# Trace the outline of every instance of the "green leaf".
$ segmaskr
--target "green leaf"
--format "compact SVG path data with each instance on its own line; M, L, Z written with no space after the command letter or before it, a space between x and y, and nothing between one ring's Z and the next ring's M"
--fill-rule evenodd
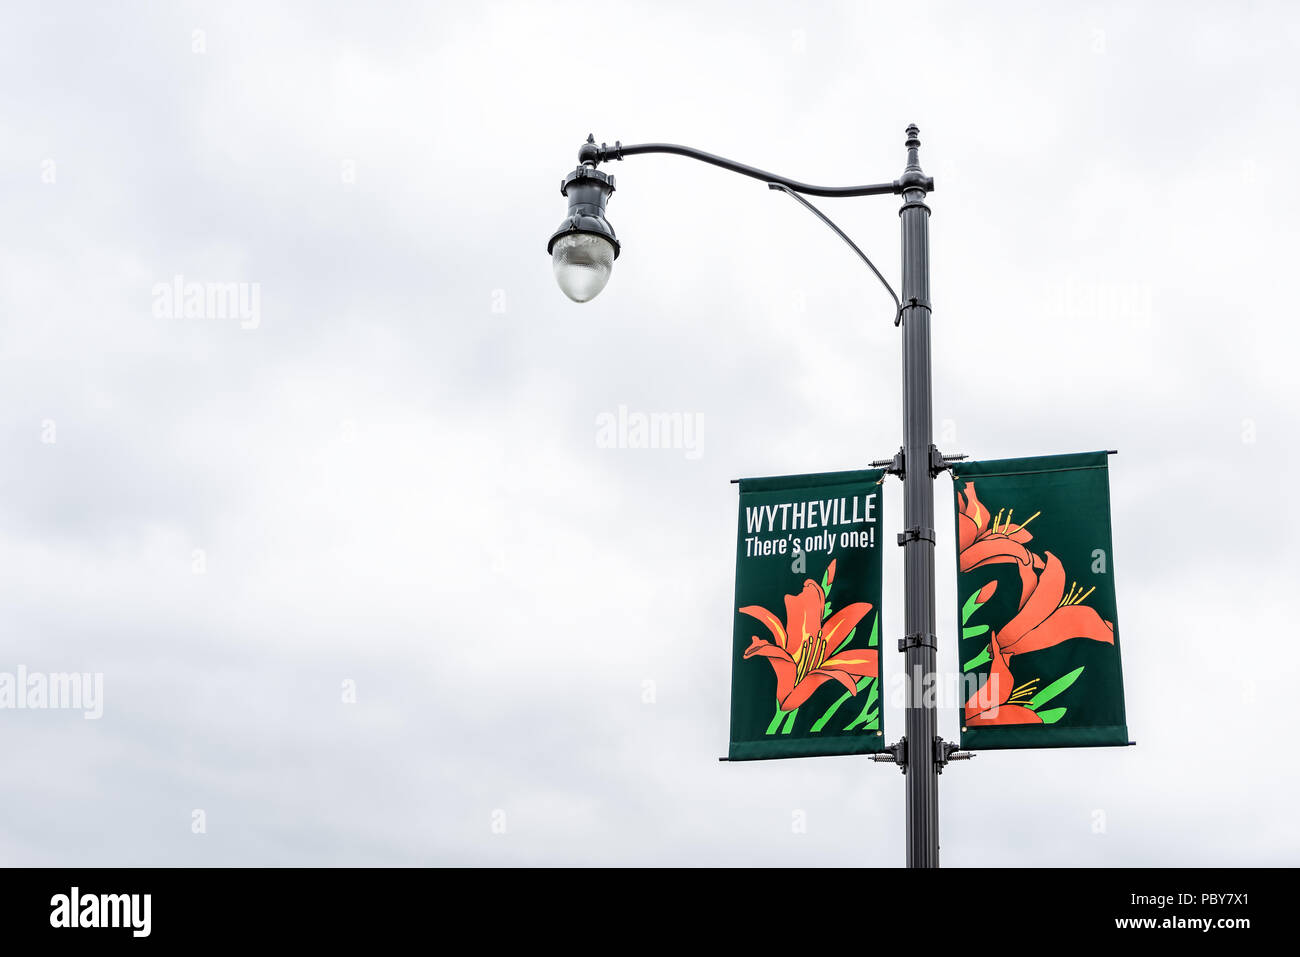
M872 708L878 697L879 685L875 684L872 688L857 718L844 727L844 731L852 730L859 725L862 724L878 714L878 709L873 711Z
M824 595L829 596L832 586L832 584L828 581L829 569L829 564L823 575L821 585Z
M963 665L963 671L969 671L983 664L992 660L989 647L987 645L980 654Z
M839 700L832 704L824 714L810 727L810 733L816 733L820 732L839 707L849 696L847 692L844 692Z
M962 638L967 638L976 637L989 631L989 625L985 624L983 625L967 627L963 628Z
M810 731L814 733L820 732L843 703L849 699L850 693L845 691L812 726ZM865 676L857 682L857 690L861 691L866 685L875 679L871 676ZM873 697L878 691L874 687L872 691Z
M878 643L878 631L879 617L878 614L873 622L872 630L868 642L868 647L876 647Z
M870 722L874 722L880 713L878 708L868 710L864 708L863 712L852 722L846 726L844 730L849 731L853 730L861 726L866 730L866 725Z
M788 734L792 731L799 709L797 708L787 713L789 714L788 718L784 727L780 733L783 734Z
M879 685L874 685L871 690L866 701L866 706L869 706L877 700L879 696Z
M1044 724L1053 724L1060 720L1065 714L1068 708L1062 707L1042 712L1038 715L1042 718Z
M830 616L831 612L831 604L828 600L824 605L823 614L823 621Z
M978 602L979 589L966 600L963 606L961 614L961 622L963 626L974 613L983 603Z
M778 726L785 717L786 713L778 708L775 713L765 733L769 735L776 733Z
M1031 710L1035 710L1068 688L1080 675L1083 671L1085 666L1080 667L1053 682L1042 689L1033 697L1027 706Z

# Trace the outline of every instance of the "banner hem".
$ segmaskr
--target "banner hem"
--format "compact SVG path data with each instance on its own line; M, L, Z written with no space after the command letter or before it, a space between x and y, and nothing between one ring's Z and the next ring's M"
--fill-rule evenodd
M731 742L726 760L732 762L793 758L846 756L881 753L887 750L883 735L873 735L859 739L844 738L836 740L818 741L804 739L785 742Z
M984 750L1033 749L1128 746L1130 741L1126 725L1075 729L1062 729L1056 734L1046 736L1041 726L1035 725L1024 729L1007 726L996 728L974 729L961 732L961 745L963 749Z

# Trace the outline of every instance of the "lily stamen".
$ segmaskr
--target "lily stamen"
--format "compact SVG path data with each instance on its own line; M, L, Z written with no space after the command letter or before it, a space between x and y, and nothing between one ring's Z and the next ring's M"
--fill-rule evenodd
M1018 531L1024 528L1031 522L1041 514L1041 511L1034 513L1030 518L1026 520L1018 526L1017 531Z
M851 649L832 655L831 642L838 650L873 606L865 602L854 602L827 616L826 592L834 577L835 564L832 560L823 577L824 585L809 577L798 594L786 596L786 619L760 605L741 606L737 611L760 621L771 635L771 640L754 637L742 657L747 660L766 659L776 678L776 703L781 712L789 712L798 708L819 688L829 681L834 681L851 689L865 677L877 677L879 662L877 649Z

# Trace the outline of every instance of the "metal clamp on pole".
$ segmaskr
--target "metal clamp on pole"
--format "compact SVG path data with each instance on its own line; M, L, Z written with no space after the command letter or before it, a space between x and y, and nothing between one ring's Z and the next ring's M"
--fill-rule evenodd
M922 633L915 633L913 634L908 634L898 640L898 650L902 653L912 647L919 647L923 646L932 648L937 651L937 638L934 634Z
M904 450L901 446L896 454L890 459L873 460L870 464L872 468L883 468L887 474L892 474L902 477L905 471L905 461Z
M967 454L941 454L936 447L932 445L929 450L931 459L930 465L932 477L936 477L942 472L950 469L954 463L968 458Z
M885 762L898 764L902 773L906 774L906 737L904 736L897 742L886 747L883 753L870 755L873 762Z
M945 459L936 446L932 444L929 448L930 461L929 465L932 478L936 477L949 467Z
M934 740L935 751L934 758L939 773L941 774L944 766L950 761L967 760L976 756L970 752L959 752L959 745L945 741L937 735Z
M924 302L920 301L917 297L910 297L907 303L902 304L899 306L895 322L896 327L900 325L904 317L904 313L908 310L918 308L922 308L931 312L931 307L928 301ZM919 203L920 207L927 208L924 203Z
M935 533L933 528L911 527L898 534L897 539L897 545L902 546L913 540L923 540L928 541L933 545L935 542Z
M930 468L932 477L936 477L942 472L951 468L954 463L969 458L966 454L941 454L935 445L930 445Z

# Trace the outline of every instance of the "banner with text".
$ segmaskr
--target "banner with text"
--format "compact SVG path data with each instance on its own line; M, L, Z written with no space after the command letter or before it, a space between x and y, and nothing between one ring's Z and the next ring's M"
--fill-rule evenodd
M953 463L958 574L959 656L967 694L960 745L972 749L1100 746L1128 744L1122 680L1113 565L1107 452Z
M881 469L741 480L737 550L729 760L743 760L878 752L884 749L879 663L882 525Z

